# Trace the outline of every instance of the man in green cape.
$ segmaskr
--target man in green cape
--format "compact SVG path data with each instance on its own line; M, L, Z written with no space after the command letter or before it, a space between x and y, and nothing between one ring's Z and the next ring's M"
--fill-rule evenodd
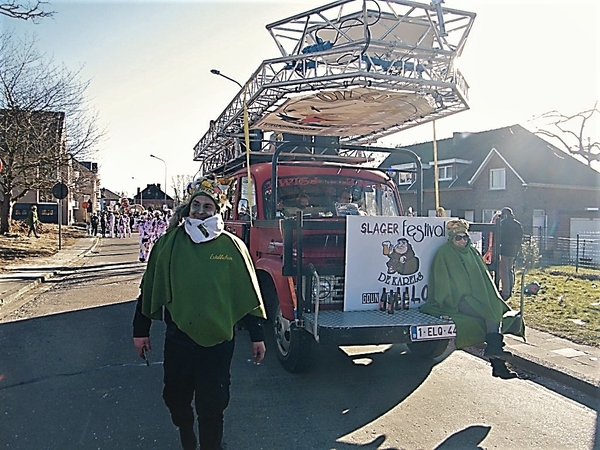
M197 439L194 429L194 411L191 404L194 399L198 425L200 449L205 450L222 450L223 414L230 400L230 368L234 347L234 326L239 321L243 321L252 341L252 353L255 363L260 363L265 356L264 334L262 322L266 315L254 267L247 248L239 238L225 231L222 217L218 212L221 205L229 205L227 197L228 179L204 178L197 182L187 204L174 214L167 231L152 248L142 283L133 323L134 345L139 356L145 359L145 352L151 349L149 335L151 320L164 318L167 326L165 339L163 399L171 414L172 421L179 429L183 450L197 449Z

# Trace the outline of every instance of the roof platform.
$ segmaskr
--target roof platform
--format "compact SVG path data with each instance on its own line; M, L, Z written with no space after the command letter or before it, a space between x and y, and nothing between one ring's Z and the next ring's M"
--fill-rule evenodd
M455 58L461 54L475 18L475 13L440 7L441 0L434 0L431 5L404 0L340 0L267 25L267 30L273 37L281 53L280 57L264 60L194 148L194 160L201 161L201 171L206 174L229 158L235 158L243 143L244 108L247 109L249 129L263 132L270 132L278 136L288 133L298 135L339 137L341 143L372 144L382 137L468 109L468 83L454 66Z

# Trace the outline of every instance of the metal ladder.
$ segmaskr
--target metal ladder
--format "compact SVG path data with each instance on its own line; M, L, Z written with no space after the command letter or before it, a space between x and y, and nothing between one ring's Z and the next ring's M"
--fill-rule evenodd
M321 100L339 96L372 96L373 100L394 98L406 105L404 109L391 112L392 118L360 128L349 122L345 127L329 130L291 125L289 129L301 129L297 134L339 136L341 141L356 144L371 143L384 136L468 109L468 85L462 75L454 66L455 58L461 54L475 18L475 13L441 7L439 0L430 5L404 0L339 0L266 26L283 56L264 61L194 147L194 160L201 162L201 171L207 173L239 155L242 150L238 140L244 129L244 107L247 108L250 129L281 132L283 126L276 121L282 117L282 106L303 97Z

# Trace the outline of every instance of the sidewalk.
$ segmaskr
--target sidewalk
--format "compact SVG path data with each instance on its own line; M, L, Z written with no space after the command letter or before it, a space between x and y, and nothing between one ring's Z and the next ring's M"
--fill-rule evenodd
M526 344L520 339L509 335L505 336L506 347L514 356L511 364L540 376L550 378L590 395L595 398L599 398L600 376L600 348L577 344L550 334L533 329L526 328Z
M527 328L526 333L527 342L509 335L505 337L506 347L514 356L511 362L516 367L539 376L550 378L599 399L600 385L600 348L580 345L544 332ZM74 245L64 248L53 256L38 258L26 264L9 265L4 268L9 270L0 274L0 319L8 314L19 303L14 301L38 284L55 276L60 270L77 265L80 259L94 250L100 239L92 237L77 239Z
M56 276L60 271L77 265L82 258L93 251L99 241L98 237L87 236L75 240L74 244L63 248L54 255L34 258L25 262L10 264L1 267L6 270L0 273L0 319L18 307L17 301L19 297L36 286Z

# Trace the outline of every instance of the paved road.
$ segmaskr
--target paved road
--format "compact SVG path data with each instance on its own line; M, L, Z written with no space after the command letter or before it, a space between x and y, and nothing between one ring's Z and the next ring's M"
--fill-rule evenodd
M463 352L455 352L437 364L413 359L402 346L356 347L345 349L351 356L336 348L317 348L315 368L306 375L291 375L281 368L269 343L265 362L257 367L248 361L250 350L246 332L239 332L232 368L232 402L226 413L226 440L228 450L291 449L303 450L388 449L598 449L594 439L598 427L597 400L563 388L526 380L500 381L491 377L489 368L482 360ZM12 318L33 317L0 324L0 449L178 449L177 436L160 397L162 366L161 340L163 328L159 322L151 329L154 346L150 368L142 364L133 351L130 337L133 302L144 266L135 261L135 239L103 241L93 254L83 260L84 265L42 291L30 293L32 301Z

